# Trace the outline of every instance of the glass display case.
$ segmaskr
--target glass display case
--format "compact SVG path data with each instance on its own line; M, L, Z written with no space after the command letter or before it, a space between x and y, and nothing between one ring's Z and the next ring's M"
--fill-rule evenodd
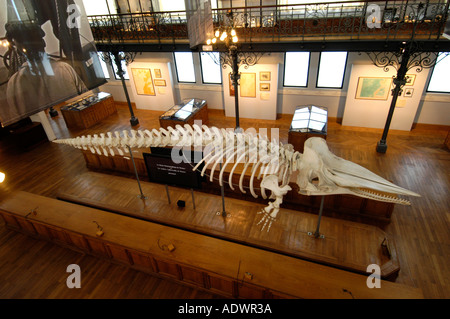
M62 114L68 128L72 129L83 129L88 128L101 121L107 117L117 112L114 100L111 94L104 92L94 93L90 92L81 96L68 101L60 108Z
M195 98L190 98L184 99L181 103L177 104L172 107L167 111L161 115L159 119L161 127L174 126L178 124L180 125L187 124L193 124L195 120L201 120L203 124L207 124L208 120L207 108L207 104L206 100L199 99Z
M328 111L326 107L311 105L308 106L301 106L297 107L294 113L288 136L288 143L292 144L297 151L302 152L304 143L307 139L314 136L318 136L326 139L327 129Z
M319 133L326 134L327 132L327 115L328 113L327 108L312 105L310 106L305 106L297 107L294 113L290 129L290 131L293 131L305 133L309 132L316 133L321 134Z
M61 107L61 110L77 111L81 111L87 108L100 102L101 101L111 97L111 94L104 92L100 92L98 93L93 93L89 95L71 102L73 101L71 101L67 104Z

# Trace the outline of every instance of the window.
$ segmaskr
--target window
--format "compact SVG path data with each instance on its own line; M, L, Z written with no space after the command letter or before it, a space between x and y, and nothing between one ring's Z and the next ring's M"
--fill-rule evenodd
M321 52L320 55L319 67L318 72L317 83L316 87L321 88L342 88L344 78L347 59L347 52Z
M186 9L184 0L173 0L169 1L165 0L166 1L159 1L159 9L161 12L174 11L185 11Z
M88 0L83 0L83 3L85 10L87 16L100 15L104 15L115 14L116 12L116 8L115 1L111 0L96 1Z
M285 52L284 77L284 86L305 87L307 86L308 80L310 53L308 52Z
M103 73L106 79L109 79L110 77L109 71L107 65L103 60L102 58L103 54L103 52L99 52L97 53L99 57L99 58Z
M450 59L446 56L450 52L440 52L437 61L439 61L433 68L431 77L428 85L427 92L450 93L450 81L448 81L448 74L450 74Z
M186 82L195 83L195 73L194 69L193 56L192 52L174 52L175 65L178 81L179 82Z
M201 52L200 57L202 76L203 83L212 84L221 84L222 82L221 66L214 61L220 61L219 56L219 52Z

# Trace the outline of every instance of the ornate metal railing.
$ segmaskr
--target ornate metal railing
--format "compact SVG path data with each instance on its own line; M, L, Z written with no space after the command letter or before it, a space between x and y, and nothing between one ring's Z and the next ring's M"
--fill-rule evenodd
M142 13L133 13L125 14L103 15L89 16L88 18L94 38L97 43L108 43L117 42L122 43L131 42L135 42L139 43L155 41L185 40L188 39L188 34L186 12L158 12L154 13L148 12Z
M449 9L449 1L445 0L413 1L398 1L328 2L313 4L304 4L248 7L213 9L212 14L214 27L218 27L231 24L235 26L240 42L249 43L266 42L320 41L327 40L369 40L392 41L408 40L412 38L423 40L440 40L445 26ZM137 13L96 16L88 16L96 43L115 43L113 42L125 43L129 42L140 43L188 42L187 12L141 12ZM226 14L231 10L233 14Z

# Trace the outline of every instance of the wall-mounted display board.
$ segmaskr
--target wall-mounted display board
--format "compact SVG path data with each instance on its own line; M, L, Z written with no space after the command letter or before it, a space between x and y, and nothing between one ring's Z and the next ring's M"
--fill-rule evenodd
M128 71L130 75L130 83L134 98L134 101L137 109L156 110L165 111L175 104L172 76L172 72L169 63L139 62L136 61L128 65Z
M151 73L151 70L146 68L131 68L133 80L135 87L136 93L139 95L155 95L155 92L154 85Z
M257 64L246 69L242 66L239 70L241 75L240 84L238 89L239 103L239 117L246 118L276 120L277 108L278 95L277 97L278 84L279 64ZM223 95L225 114L228 117L235 117L235 94L230 77L231 68L227 67L222 73L223 81Z
M345 126L350 126L376 128L380 129L384 128L392 99L392 90L394 86L392 79L397 74L395 68L391 67L388 72L371 64L353 64L352 66L342 124ZM409 131L413 124L426 82L429 70L425 68L421 73L417 73L413 70L408 71L407 75L408 79L408 83L404 86L401 94L398 98L395 111L391 122L390 129Z
M256 73L253 73L241 72L240 83L239 89L240 97L250 97L255 98L256 96Z
M392 82L392 78L386 77L359 77L358 82L355 99L376 100L387 100L389 96L391 84Z

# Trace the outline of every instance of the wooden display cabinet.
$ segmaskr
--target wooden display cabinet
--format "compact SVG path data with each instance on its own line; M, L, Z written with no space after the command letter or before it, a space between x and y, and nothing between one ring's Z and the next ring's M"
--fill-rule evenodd
M96 94L91 94L74 101L74 100L69 101L64 105L60 109L68 128L71 129L85 129L90 127L101 121L111 115L117 112L114 100L111 94L103 92Z
M402 285L387 281L383 281L380 289L368 289L366 285L366 276L309 262L304 260L204 235L66 202L25 192L16 192L0 203L0 215L4 220L7 227L34 237L43 239L130 267L228 297L239 298L381 298L423 298L423 294L419 289ZM175 244L175 250L171 251L162 248L159 241ZM101 237L96 236L97 227L93 221L102 226L104 233ZM352 292L351 297L343 288ZM323 280L330 277L334 280ZM244 275L251 273L250 277Z

